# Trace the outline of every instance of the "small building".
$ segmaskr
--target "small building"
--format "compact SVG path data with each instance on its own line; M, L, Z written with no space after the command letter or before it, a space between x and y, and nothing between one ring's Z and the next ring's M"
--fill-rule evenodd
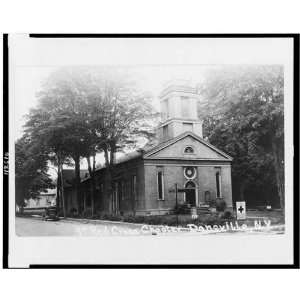
M198 120L197 109L197 104L200 99L196 89L182 85L170 85L162 91L160 96L161 112L161 122L157 129L156 139L148 143L144 148L125 155L116 162L113 174L113 191L111 196L107 196L106 176L107 172L105 167L99 168L96 172L96 189L95 212L100 213L147 215L154 214L165 214L174 209L176 202L174 190L176 184L180 189L187 188L187 192L178 194L178 203L184 203L197 208L213 206L218 199L223 199L229 209L232 208L231 164L232 158L203 139L202 130L202 120ZM91 208L91 201L89 183L90 179L87 175L81 182L82 203L81 207L71 201L72 188L66 188L66 194L68 211L73 208L79 211Z
M25 208L26 209L34 209L45 208L47 207L56 205L56 189L49 189L45 192L42 192L37 198L33 199L32 198L25 200L26 205Z

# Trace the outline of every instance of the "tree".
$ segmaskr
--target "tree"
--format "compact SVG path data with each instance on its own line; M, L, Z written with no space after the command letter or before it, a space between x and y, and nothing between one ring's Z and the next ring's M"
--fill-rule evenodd
M32 110L26 125L33 136L44 141L55 155L58 161L58 165L62 166L61 157L71 157L75 165L75 185L78 205L80 200L79 192L80 178L80 158L86 158L91 179L92 214L94 213L95 189L96 153L104 152L107 172L106 178L108 195L111 196L112 175L116 152L135 145L138 136L149 136L147 124L151 111L149 96L141 95L133 89L132 83L116 72L100 68L62 68L50 75L45 83L42 90L38 95L39 103L37 110Z
M37 95L39 102L37 111L33 109L29 117L29 121L26 125L33 135L43 140L53 152L57 162L60 176L61 188L63 189L62 169L65 159L73 159L75 167L75 178L74 182L76 202L78 203L78 207L81 207L80 202L80 161L82 157L85 157L87 149L90 149L87 125L87 116L82 109L84 90L87 86L82 84L85 77L78 77L79 73L73 74L72 69L67 69L63 68L51 74L44 84L42 89ZM31 121L37 118L40 118L37 126ZM63 191L60 196L63 198Z
M113 186L112 180L113 176L116 153L135 146L139 137L143 136L149 138L154 134L149 120L154 113L150 104L151 96L138 93L134 88L132 84L121 75L114 73L104 72L102 69L101 72L94 72L92 78L92 83L87 90L84 112L85 110L89 117L90 140L92 147L89 152L93 154L93 169L91 166L90 157L87 158L91 180L92 190L94 190L94 185L95 163L94 156L95 152L104 152L106 169L105 186L106 199L110 199L112 194Z
M234 157L233 166L233 184L239 186L241 199L244 198L245 187L251 184L259 185L259 181L266 183L267 178L269 184L276 182L281 207L284 208L284 151L283 126L284 122L283 99L283 69L279 66L258 66L253 67L236 67L215 69L209 73L201 91L204 100L200 105L200 111L205 111L209 113L205 118L205 126L204 130L210 141Z
M53 188L54 186L52 180L47 172L48 170L47 162L48 160L48 153L44 148L40 147L39 149L34 145L32 143L28 135L24 135L23 137L18 140L15 144L15 187L16 203L20 208L22 212L25 205L25 199L38 198L40 192L45 192L49 188Z
M47 149L49 162L50 160L58 169L58 176L57 180L58 198L57 205L59 209L61 204L62 206L64 218L66 216L64 196L63 175L63 167L64 163L70 164L65 141L67 133L65 124L69 118L59 111L56 116L55 116L45 108L40 108L32 109L27 117L28 119L25 125L25 132L30 137L31 141L35 148L40 149L40 148Z

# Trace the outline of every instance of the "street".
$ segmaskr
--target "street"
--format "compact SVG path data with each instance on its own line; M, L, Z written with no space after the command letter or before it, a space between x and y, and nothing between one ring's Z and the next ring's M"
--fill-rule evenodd
M284 225L276 225L272 226L267 224L261 223L262 226L254 228L236 223L230 223L223 226L218 226L214 227L210 226L206 227L199 227L192 225L188 228L180 228L165 226L160 226L137 224L97 220L82 220L66 219L58 221L45 221L37 217L24 218L16 217L16 234L19 236L120 236L149 235L179 235L186 234L191 235L223 234L280 234L284 233Z
M49 221L45 221L40 218L27 218L29 217L24 218L16 217L16 234L19 236L87 236L110 235L124 234L140 229L142 225L132 224L118 224L114 222L104 221L85 221L71 220Z

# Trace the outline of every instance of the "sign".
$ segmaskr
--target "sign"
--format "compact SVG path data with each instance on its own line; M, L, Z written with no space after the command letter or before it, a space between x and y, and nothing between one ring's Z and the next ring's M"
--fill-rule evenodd
M236 202L236 210L237 218L238 220L242 220L246 219L246 205L245 201L239 201L241 202Z
M177 191L178 193L182 193L186 192L190 190L196 190L193 188L178 188ZM171 189L173 188L169 189L169 192L176 192L176 189Z
M190 190L194 190L194 188L181 188L177 190L179 191L177 192L186 192Z

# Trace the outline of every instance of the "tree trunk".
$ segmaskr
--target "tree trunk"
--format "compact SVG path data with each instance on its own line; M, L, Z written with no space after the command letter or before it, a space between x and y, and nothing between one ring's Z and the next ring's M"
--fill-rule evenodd
M66 217L66 207L64 193L63 175L63 165L61 165L61 195L63 210L63 215L65 219Z
M111 167L108 150L106 149L104 149L105 163L106 167L105 184L105 190L104 197L106 204L106 209L110 212L112 212L112 190L113 192L112 183L113 185L112 178L112 172Z
M88 169L90 177L90 186L91 204L91 212L92 216L94 215L95 205L95 192L96 188L95 183L95 164L93 160L93 168L92 170L90 159L90 157L86 157L88 165Z
M272 149L274 160L274 164L276 179L276 183L279 197L280 201L280 205L281 209L284 209L285 205L284 194L284 177L283 173L282 166L280 163L277 146L275 141L273 137L272 142Z
M66 215L65 205L64 190L63 173L63 164L62 159L60 153L58 153L58 176L59 180L60 194L59 200L63 210L63 216L65 219ZM59 206L60 208L60 205Z
M75 189L75 201L77 204L78 208L78 212L81 213L82 213L81 209L80 194L80 156L76 155L78 156L74 156L73 159L75 163L75 185L74 183Z
M58 168L57 175L57 179L56 194L56 207L58 214L60 210L60 192L59 194L60 188L60 179L59 166Z

